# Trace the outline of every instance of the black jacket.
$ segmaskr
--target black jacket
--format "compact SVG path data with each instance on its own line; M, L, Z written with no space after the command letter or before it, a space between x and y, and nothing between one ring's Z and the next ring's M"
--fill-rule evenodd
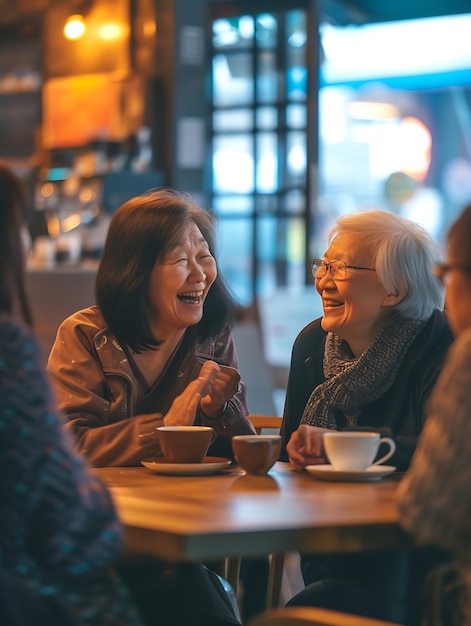
M432 315L405 355L392 385L382 397L365 405L357 420L357 428L379 431L382 435L394 437L396 444L396 452L388 463L397 467L398 471L404 471L408 467L426 416L425 411L428 398L439 374L445 356L453 338L444 313L436 311ZM323 371L323 361L326 333L321 327L319 318L303 329L295 341L293 348L282 427L283 445L281 460L288 460L285 447L291 435L298 427L306 404L314 388L326 380ZM339 429L346 428L346 419L339 411L336 416ZM387 451L380 450L379 455Z

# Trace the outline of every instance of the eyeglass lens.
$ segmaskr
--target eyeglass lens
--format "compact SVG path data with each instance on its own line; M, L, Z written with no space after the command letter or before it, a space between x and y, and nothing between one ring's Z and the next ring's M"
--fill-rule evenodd
M312 273L314 277L319 279L325 276L329 270L331 276L334 276L339 279L345 276L345 264L341 261L335 261L327 263L321 259L314 259L311 263L311 267Z

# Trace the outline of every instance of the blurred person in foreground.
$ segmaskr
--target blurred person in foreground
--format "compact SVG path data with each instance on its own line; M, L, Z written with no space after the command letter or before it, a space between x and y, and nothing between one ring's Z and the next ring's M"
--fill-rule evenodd
M231 333L234 311L234 304L216 268L213 215L199 206L187 195L165 187L131 199L119 208L112 218L96 279L97 304L72 315L61 324L49 357L48 366L61 408L76 439L78 450L86 455L94 466L137 466L141 460L159 456L160 450L156 428L163 425L208 425L219 435L207 454L231 457L231 437L235 434L253 433L253 428L247 419L246 388L240 379L237 356ZM209 392L200 399L185 393L188 384L199 376L202 367L213 366L216 370Z
M133 589L127 587L116 571L126 564L126 557L121 557L122 529L106 486L90 472L87 463L74 452L71 438L57 412L48 378L42 366L43 358L30 328L32 321L24 281L25 248L24 243L26 208L21 182L6 166L0 164L0 521L0 623L4 626L132 626L176 626L239 625L219 580L202 565L190 563L172 567L155 559L144 560L142 570L134 572ZM211 383L212 372L204 373L186 388L199 400Z
M323 317L312 322L298 335L293 348L282 429L285 451L282 456L301 471L306 465L327 463L322 446L322 433L334 430L361 430L376 431L395 440L396 452L388 463L403 471L408 467L425 419L425 405L438 376L452 337L443 308L445 291L431 269L442 256L439 246L422 227L402 217L384 211L367 211L338 218L330 235L328 247L322 259L315 259L312 264L315 287L322 299ZM347 555L301 556L302 571L305 584L315 583L289 603L312 603L338 609L342 596L338 587L326 581L346 581L346 589L357 589L357 598L342 607L353 612L401 622L406 604L405 571L408 555L378 552Z
M399 487L398 503L401 522L419 544L437 546L450 552L453 558L452 564L436 568L431 572L425 590L423 624L429 626L469 626L471 622L471 399L470 391L471 383L471 205L468 205L448 231L446 264L436 265L436 273L446 284L446 309L455 338L427 408L428 417L410 467Z
M77 625L139 625L140 621L123 585L111 568L120 553L122 531L107 490L100 480L90 474L85 464L76 455L55 409L48 380L41 366L42 356L30 329L32 320L24 283L26 206L21 182L5 165L0 163L0 508L0 622L4 624Z

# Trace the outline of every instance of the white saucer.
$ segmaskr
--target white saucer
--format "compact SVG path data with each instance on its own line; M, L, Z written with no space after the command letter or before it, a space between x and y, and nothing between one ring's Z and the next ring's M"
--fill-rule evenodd
M201 463L168 463L165 458L158 458L151 461L140 461L143 466L155 473L170 475L206 475L215 473L230 466L232 460L221 457L208 457L203 458Z
M373 465L365 470L350 471L348 470L335 470L332 465L325 464L327 465L308 465L305 468L309 473L323 480L351 482L356 481L372 481L379 480L383 477L393 473L397 468L393 466L381 465Z

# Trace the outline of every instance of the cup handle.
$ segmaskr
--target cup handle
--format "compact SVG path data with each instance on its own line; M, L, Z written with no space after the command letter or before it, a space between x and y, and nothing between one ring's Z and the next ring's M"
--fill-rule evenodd
M213 428L212 431L212 437L208 447L212 445L216 439L217 438L217 434L215 430Z
M394 454L396 449L396 445L394 441L390 438L386 437L380 439L379 444L384 443L388 444L390 448L388 452L382 457L378 460L373 463L372 465L376 465L384 463L387 460Z

